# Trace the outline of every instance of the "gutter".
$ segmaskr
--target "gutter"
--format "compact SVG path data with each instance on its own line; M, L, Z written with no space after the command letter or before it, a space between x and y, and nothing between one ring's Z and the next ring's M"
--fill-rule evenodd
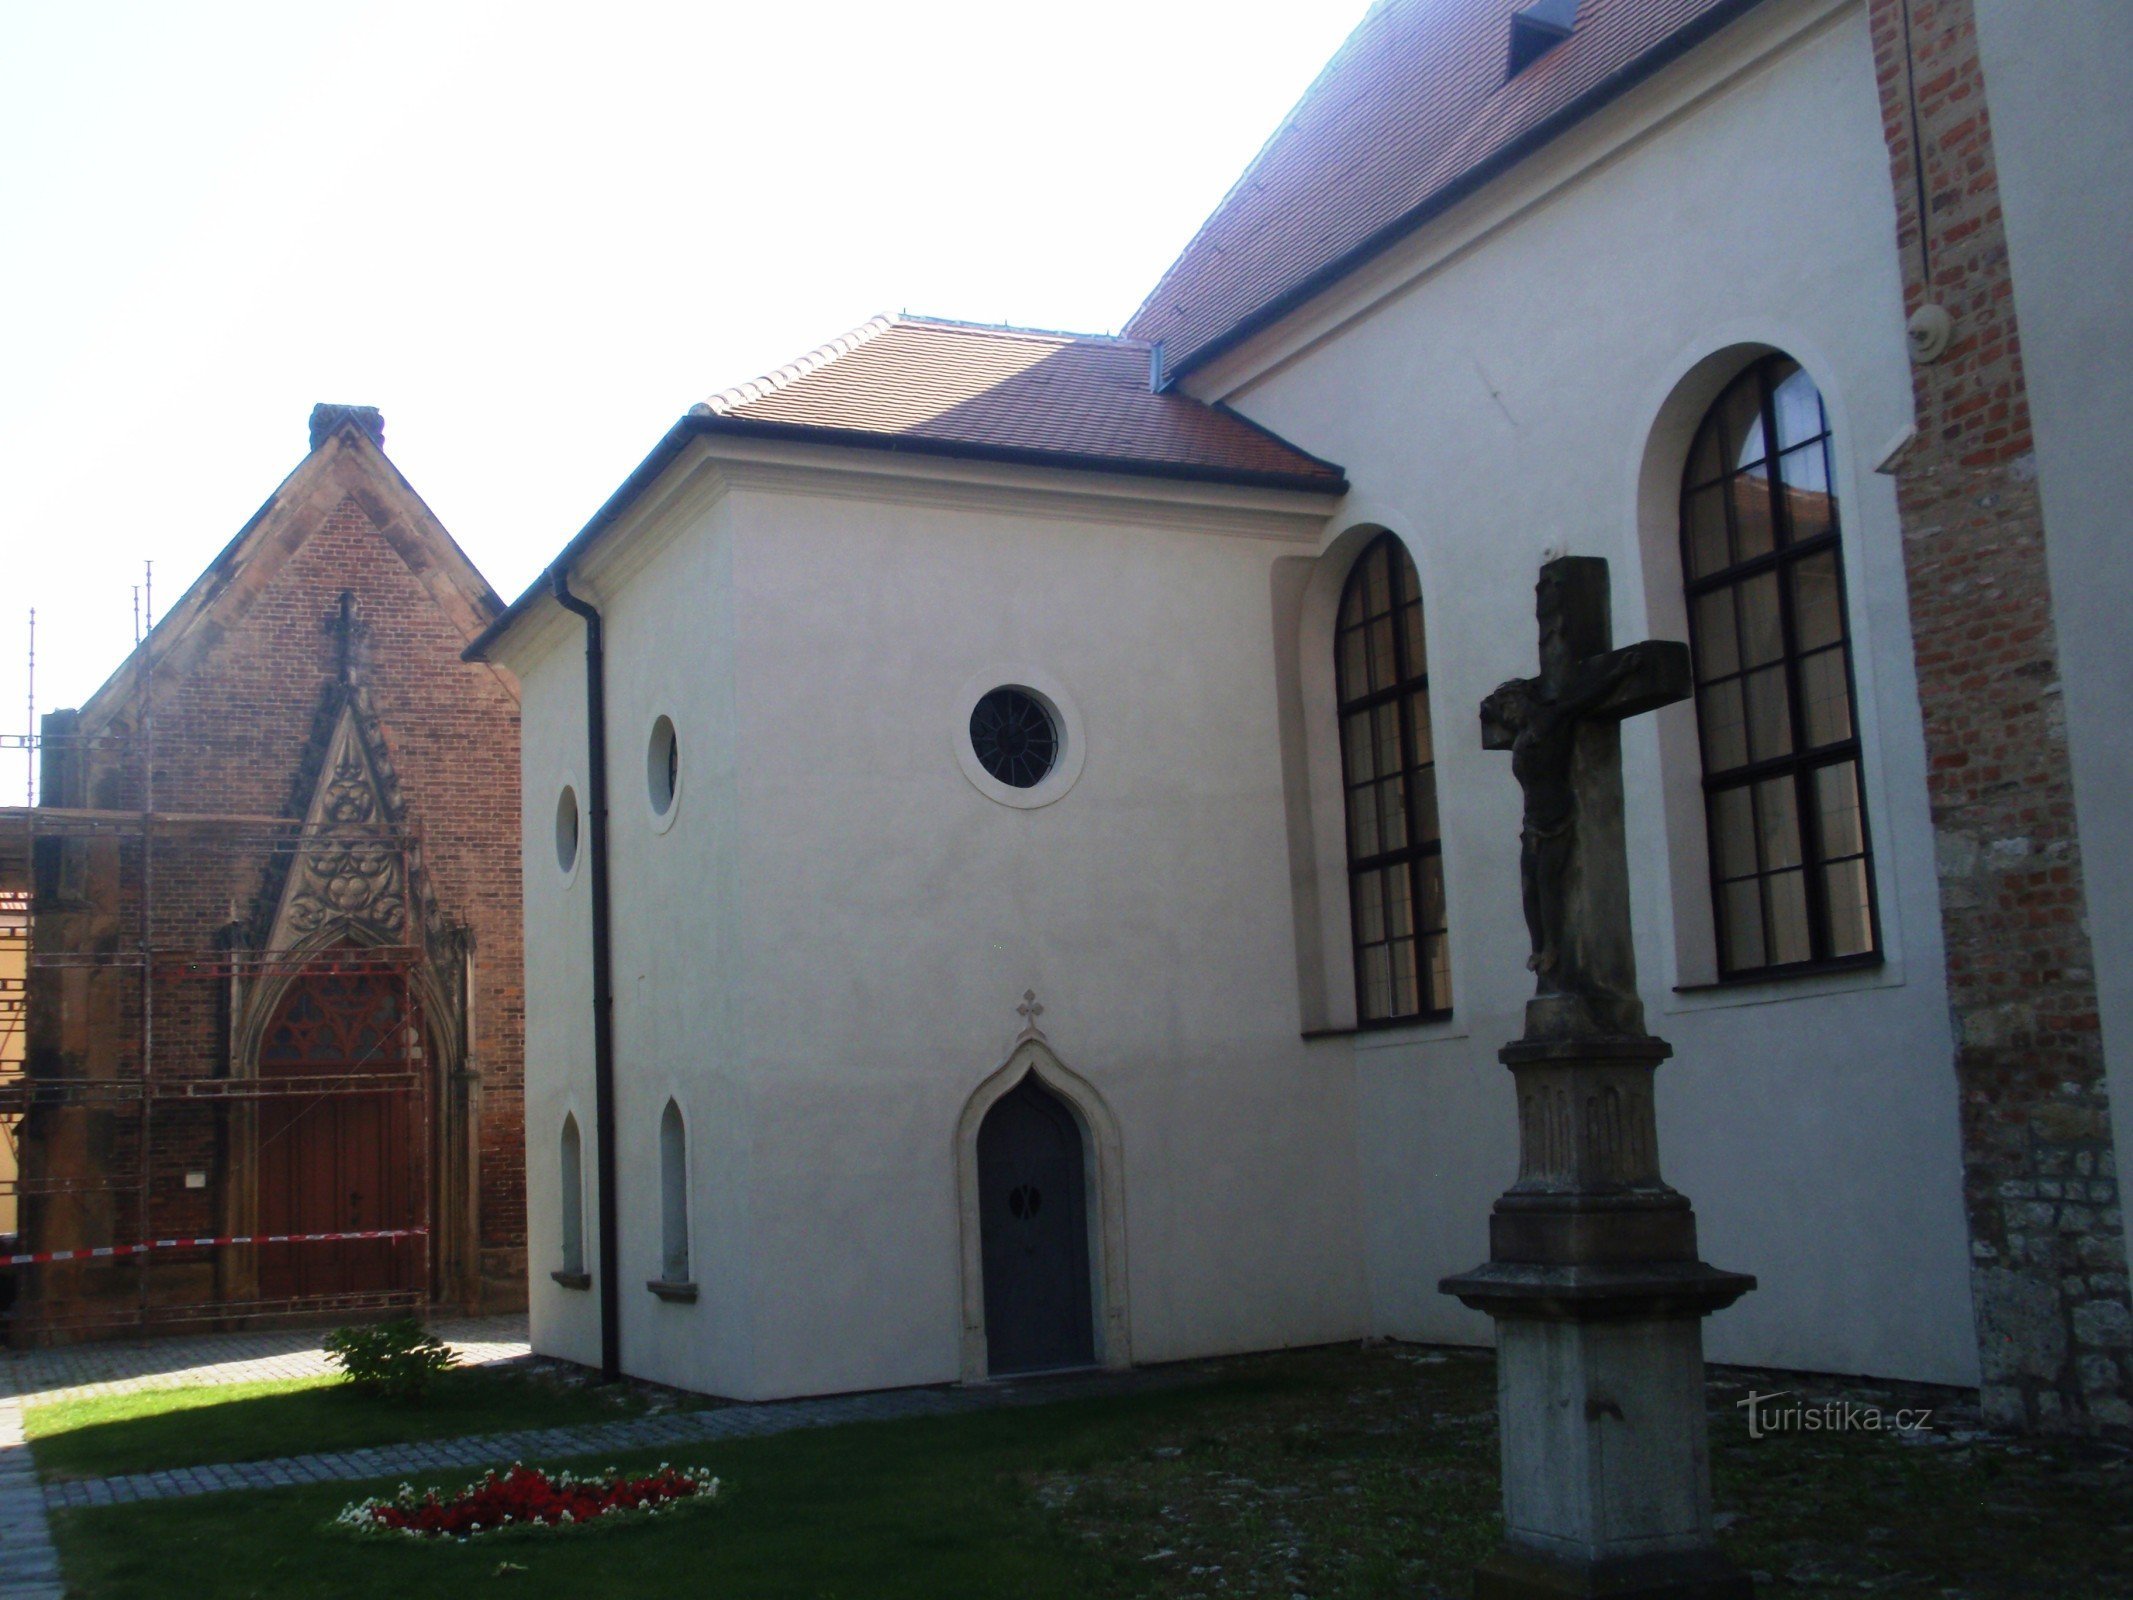
M586 702L592 915L592 971L594 998L595 1141L602 1382L616 1382L621 1376L619 1310L620 1275L613 1016L603 628L599 610L570 591L565 566L559 562L548 572L555 601L585 621Z

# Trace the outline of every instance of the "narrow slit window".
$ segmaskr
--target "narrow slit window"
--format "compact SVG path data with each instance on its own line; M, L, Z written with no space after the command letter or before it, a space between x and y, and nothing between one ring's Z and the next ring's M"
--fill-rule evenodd
M574 1275L585 1274L583 1177L580 1130L574 1115L566 1114L560 1141L559 1179L560 1183L562 1272Z
M1343 593L1336 631L1336 669L1359 1026L1371 1027L1449 1015L1451 1004L1446 910L1429 707L1424 620L1416 571L1404 546L1389 532L1376 539L1357 560Z
M665 1107L660 1124L660 1155L662 1202L662 1278L669 1283L684 1283L690 1280L686 1136L683 1121L676 1104L671 1099Z
M1880 943L1866 815L1829 424L1821 396L1806 372L1789 357L1772 354L1748 369L1718 398L1698 430L1682 485L1681 535L1695 679L1720 972L1725 977L1761 976L1878 959Z

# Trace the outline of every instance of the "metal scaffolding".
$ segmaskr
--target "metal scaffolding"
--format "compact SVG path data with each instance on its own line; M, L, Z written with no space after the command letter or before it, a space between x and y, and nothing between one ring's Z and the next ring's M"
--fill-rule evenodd
M15 1210L18 1241L0 1249L0 1290L10 1342L424 1306L433 1294L434 1108L417 975L425 954L419 946L334 943L294 950L247 949L236 913L203 945L201 885L283 882L300 862L357 847L412 887L420 840L414 830L254 815L157 813L153 808L153 723L144 671L134 731L75 739L127 773L139 811L36 805L0 808L0 1126L16 1158L0 1185L0 1216ZM410 1214L389 1228L262 1232L260 1179L270 1144L315 1114L332 1123L356 1100L398 1105L415 1134ZM237 1019L260 1020L300 986L324 980L363 980L366 994L390 994L392 1021L367 1059L268 1070L257 1047L239 1048ZM270 1252L373 1249L386 1250L388 1284L289 1294L261 1293L262 1282L290 1279ZM8 737L36 758L62 738ZM94 1047L56 1050L48 1042L63 1030Z

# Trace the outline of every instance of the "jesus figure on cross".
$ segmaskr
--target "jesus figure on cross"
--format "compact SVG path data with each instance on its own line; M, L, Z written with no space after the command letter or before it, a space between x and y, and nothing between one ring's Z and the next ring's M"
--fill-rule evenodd
M1538 677L1507 681L1481 703L1484 748L1511 750L1513 773L1523 788L1520 877L1538 995L1562 1001L1529 1009L1529 1032L1642 1033L1641 1006L1636 997L1622 834L1619 721L1688 696L1689 666L1686 645L1660 640L1612 650L1607 565L1601 558L1563 557L1545 564L1536 591L1541 669Z

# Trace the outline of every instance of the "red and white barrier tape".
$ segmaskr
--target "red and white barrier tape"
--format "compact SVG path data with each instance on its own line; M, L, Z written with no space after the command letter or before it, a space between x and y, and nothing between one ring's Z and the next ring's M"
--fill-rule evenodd
M124 1257L157 1250L259 1244L366 1241L390 1240L426 1236L427 1228L411 1228L300 1234L282 1234L161 1239L141 1243L72 1250L30 1252L0 1257L0 1267L80 1260Z

